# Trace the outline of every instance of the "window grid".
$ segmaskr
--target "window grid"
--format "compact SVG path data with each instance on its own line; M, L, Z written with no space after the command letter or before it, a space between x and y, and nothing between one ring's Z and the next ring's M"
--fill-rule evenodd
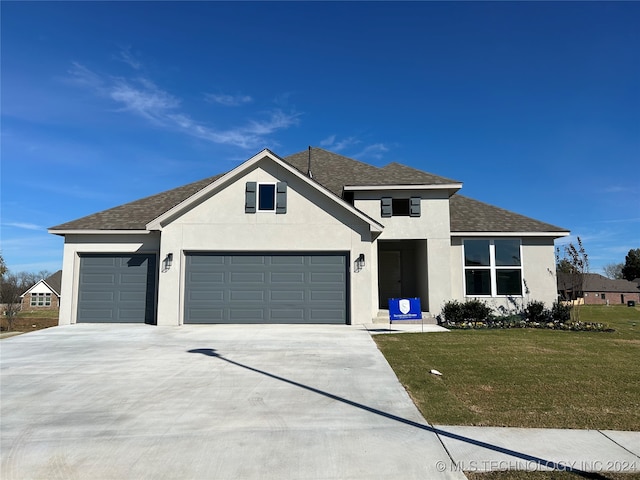
M468 239L463 241L463 268L464 272L463 279L465 296L472 297L498 297L523 296L522 256L521 241L513 239L513 243L517 242L518 248L517 264L511 265L498 264L504 261L498 262L496 252L496 242L507 244L510 240L502 239ZM467 245L475 241L481 241L488 242L489 257L487 266L480 261L478 265L468 265L467 258ZM479 288L483 293L475 293ZM473 281L473 287L469 284ZM470 288L476 289L470 292Z
M39 307L51 306L51 293L32 293L31 296L30 306L41 306Z

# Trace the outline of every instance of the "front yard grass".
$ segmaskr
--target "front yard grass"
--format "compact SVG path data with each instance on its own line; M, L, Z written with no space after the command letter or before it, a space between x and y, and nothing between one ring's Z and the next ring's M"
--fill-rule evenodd
M460 330L447 333L379 335L373 338L426 419L432 424L627 430L640 431L640 309L623 306L583 306L580 320L607 323L615 332L580 332L526 329L488 330ZM443 373L442 378L428 373L431 368Z

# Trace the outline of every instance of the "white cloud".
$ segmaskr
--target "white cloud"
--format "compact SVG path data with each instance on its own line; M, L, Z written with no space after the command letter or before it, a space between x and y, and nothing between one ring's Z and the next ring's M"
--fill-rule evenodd
M336 135L330 135L330 136L321 141L320 145L327 148L330 148L334 151L338 152L342 151L351 146L361 143L357 138L353 137L348 137L340 141L336 142Z
M211 103L216 103L220 104L224 106L239 106L250 103L254 100L250 95L242 95L214 94L206 93L205 96L205 100Z
M127 47L120 50L119 55L114 58L125 63L135 70L139 70L142 66L141 62L137 60L137 58L130 52L130 47Z
M154 124L215 143L235 146L246 149L254 149L267 143L266 137L280 130L286 129L298 124L300 114L295 112L285 112L279 108L259 114L265 118L248 120L246 124L228 129L217 129L196 120L181 110L181 100L160 88L148 78L140 77L131 79L101 76L78 63L74 63L69 72L71 76L69 80L72 84L89 89L100 97L107 98L120 105L124 111L139 115ZM249 96L228 97L247 103L252 100Z
M383 157L383 154L389 151L388 147L381 143L370 145L364 148L362 151L355 155L355 158L372 158L379 159Z
M9 227L13 227L22 229L33 230L43 230L43 227L41 226L29 223L15 222L7 222L2 224L4 225L2 226Z
M167 112L175 109L180 106L180 101L168 93L160 89L148 80L140 78L136 82L138 85L130 83L123 79L116 80L110 87L108 93L109 97L113 100L124 105L124 109L140 115L155 122L164 123L167 117Z

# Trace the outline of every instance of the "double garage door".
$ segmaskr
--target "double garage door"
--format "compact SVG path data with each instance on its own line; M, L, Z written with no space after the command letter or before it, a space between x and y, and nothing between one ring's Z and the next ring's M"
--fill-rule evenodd
M229 254L207 252L186 254L184 293L184 323L319 323L342 324L348 323L347 254L330 253L284 254L267 253ZM131 254L127 255L102 254L98 255L85 255L80 258L80 273L77 322L154 323L155 316L156 268L156 255Z
M289 323L302 324L319 323L342 324L348 323L347 308L347 254L277 254L271 253L231 254L215 254L207 252L186 254L185 305L184 323Z

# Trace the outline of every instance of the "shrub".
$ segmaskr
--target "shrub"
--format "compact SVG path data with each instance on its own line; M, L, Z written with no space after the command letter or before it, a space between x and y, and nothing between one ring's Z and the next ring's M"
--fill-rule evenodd
M447 323L460 323L464 321L463 311L462 304L455 300L450 301L446 302L442 310L442 316Z
M442 310L442 315L446 324L461 324L465 322L484 323L490 321L492 312L491 308L479 300L474 299L461 303L455 300L446 302Z
M543 302L539 301L530 301L527 305L524 311L524 317L527 322L536 323L546 323L552 320L551 312L545 306Z
M484 323L490 320L492 312L491 308L483 302L477 299L473 299L471 300L467 300L462 306L464 316L466 321L476 322L480 322Z
M558 302L554 302L551 311L551 315L553 320L557 322L565 323L570 321L571 317L571 311L572 307L569 305L564 305Z

